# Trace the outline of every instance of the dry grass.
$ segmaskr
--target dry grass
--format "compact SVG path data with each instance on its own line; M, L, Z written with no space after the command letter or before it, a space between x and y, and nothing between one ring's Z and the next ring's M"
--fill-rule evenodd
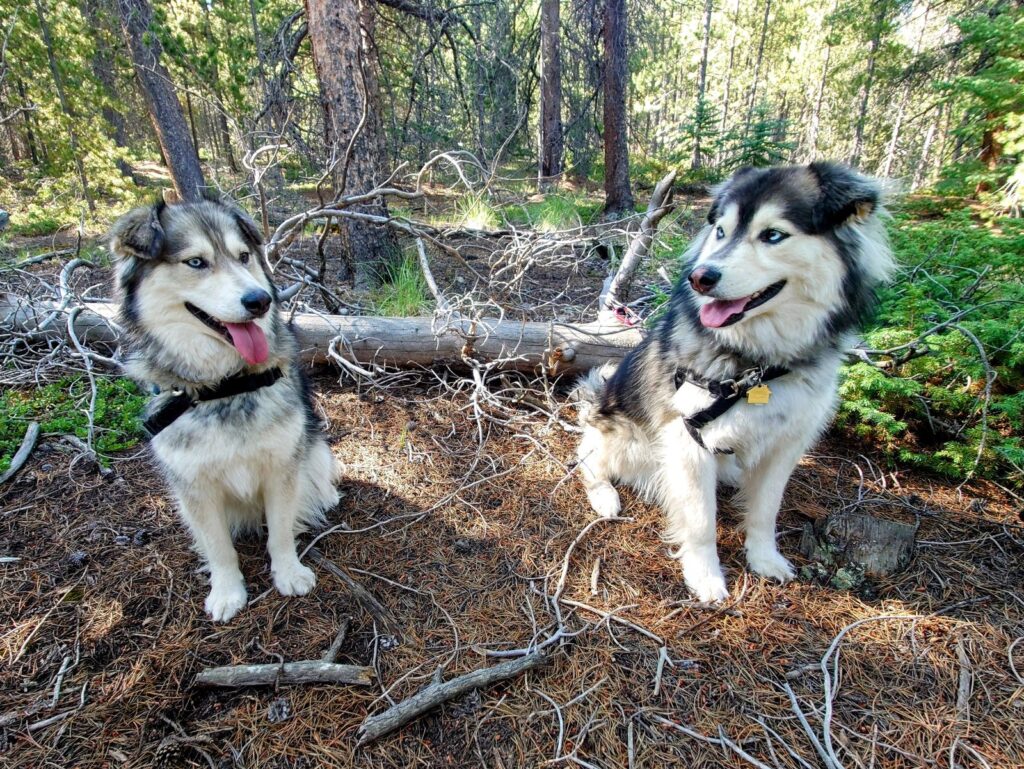
M345 566L402 621L406 640L391 650L339 581L323 571L311 596L287 600L272 592L262 542L252 538L239 546L254 603L226 627L213 625L201 614L206 580L145 457L125 457L107 481L43 445L19 479L0 493L0 555L19 559L0 565L1 625L0 762L9 767L143 767L488 766L710 767L751 765L721 738L767 766L827 766L797 719L784 685L790 685L811 729L824 744L825 685L832 685L831 746L843 767L1007 767L1024 765L1024 678L1024 653L1024 597L1024 531L999 488L979 484L961 492L933 479L885 473L833 442L801 466L784 504L782 551L794 555L803 519L863 499L874 513L920 519L922 546L908 571L848 593L805 581L781 587L745 574L735 519L726 508L719 537L734 596L723 608L693 605L659 538L659 511L629 496L625 513L635 521L593 527L570 554L563 597L630 621L663 639L668 657L655 694L660 643L587 610L562 605L568 629L585 631L550 649L553 663L518 680L457 700L370 747L355 749L355 732L364 717L421 688L441 665L447 678L489 662L477 650L521 647L554 628L549 603L568 547L591 517L576 481L561 483L572 454L573 438L529 418L510 428L493 426L482 454L462 403L430 388L427 378L381 395L320 383L336 452L348 465L343 500L331 521L367 531L330 533L318 543L327 557ZM197 670L210 665L319 657L346 615L353 624L338 661L376 665L381 687L305 686L272 690L205 691L190 685ZM837 635L852 623L877 617L846 632L827 680L819 664ZM270 721L282 698L291 707L289 719ZM595 559L600 559L596 595L590 590ZM672 722L719 745L678 731Z

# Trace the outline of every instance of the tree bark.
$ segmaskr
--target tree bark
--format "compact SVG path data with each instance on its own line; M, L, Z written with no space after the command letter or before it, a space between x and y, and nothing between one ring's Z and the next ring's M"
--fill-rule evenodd
M159 41L151 31L152 9L148 0L117 0L122 28L160 146L179 197L185 201L202 200L202 190L206 185L196 148L189 135L189 129L166 67L161 63L162 48Z
M66 96L63 80L56 58L49 26L46 16L46 10L42 0L35 0L39 25L47 55L48 62L58 96L59 103L62 111L68 120L68 131L69 141L74 161L82 186L83 194L90 212L95 211L95 205L91 195L79 145L76 129L77 118Z
M541 75L540 86L539 157L538 186L542 190L550 186L562 173L563 143L561 112L562 91L561 72L559 0L542 0L540 21L541 25Z
M605 213L612 218L633 212L634 202L630 186L629 170L627 111L626 107L629 82L627 40L626 0L606 0L604 24L604 99Z
M763 58L771 7L771 0L765 0L764 13L757 55L755 62L753 78L748 104L746 123L748 127L751 123L753 113L756 101L757 90L759 85L760 74Z
M385 178L386 156L377 85L377 53L373 42L374 0L306 0L306 15L315 69L317 74L325 120L325 137L332 156L332 181L335 196L367 192ZM357 288L371 288L379 284L387 265L393 262L399 252L397 240L390 230L363 222L345 221L340 224L342 254ZM355 209L375 215L388 216L386 201L379 199Z
M713 7L713 0L705 0L703 30L700 63L698 73L697 92L694 109L695 120L703 113L706 88L706 79ZM691 162L691 169L696 171L702 167L701 146L701 126L695 124L693 156Z

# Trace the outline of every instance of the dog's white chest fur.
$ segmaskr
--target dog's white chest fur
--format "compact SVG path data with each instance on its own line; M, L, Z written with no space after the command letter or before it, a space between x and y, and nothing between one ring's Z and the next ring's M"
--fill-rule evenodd
M264 484L274 475L272 466L280 464L281 457L293 457L300 447L304 432L301 416L292 404L286 403L273 387L242 397L251 399L249 404L214 401L200 404L182 416L153 440L152 445L159 461L167 471L178 477L190 479L192 483L220 490L233 514L232 525L243 524L245 519L262 515ZM233 408L238 413L231 416L232 423L226 425L220 413ZM243 429L233 420L246 420Z
M700 430L700 435L709 450L732 451L739 466L754 466L776 444L810 434L816 435L830 419L835 407L837 362L828 361L809 371L790 374L766 383L771 393L766 404L751 403L745 395L733 407ZM709 407L715 399L707 390L686 381L673 396L672 405L684 419Z

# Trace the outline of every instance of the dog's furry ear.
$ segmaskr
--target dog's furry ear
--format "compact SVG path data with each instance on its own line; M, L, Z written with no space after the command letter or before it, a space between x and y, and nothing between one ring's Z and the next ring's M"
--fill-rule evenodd
M117 220L111 229L109 236L109 249L116 258L149 260L158 258L164 249L165 235L160 216L166 204L162 201L154 205L135 208Z
M848 223L862 223L878 210L881 200L881 190L876 182L843 165L821 162L810 164L809 169L816 178L820 192L818 200L816 216L819 226L823 229L830 229Z
M263 233L260 228L252 218L245 212L236 206L229 206L233 218L247 244L254 250L260 251L264 243Z
M749 166L744 166L737 170L729 179L714 186L711 190L713 197L712 205L707 216L707 220L709 224L714 224L720 216L722 208L729 194L739 181L758 170Z

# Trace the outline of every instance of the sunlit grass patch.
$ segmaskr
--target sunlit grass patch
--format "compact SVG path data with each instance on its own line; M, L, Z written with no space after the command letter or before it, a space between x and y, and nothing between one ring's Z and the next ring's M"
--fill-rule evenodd
M382 286L375 291L373 301L379 315L394 317L407 317L419 315L425 310L428 304L427 286L415 256L407 254L400 261L388 267Z
M473 194L469 194L459 200L455 207L455 219L458 226L470 229L488 230L499 228L501 220L498 212L486 196Z

